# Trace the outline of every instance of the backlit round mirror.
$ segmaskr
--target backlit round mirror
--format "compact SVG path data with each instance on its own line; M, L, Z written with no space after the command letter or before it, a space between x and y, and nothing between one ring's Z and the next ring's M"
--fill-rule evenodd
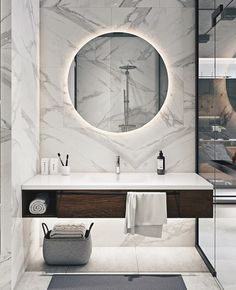
M152 45L143 39L133 34L113 32L115 33L104 34L93 39L84 45L77 53L70 68L68 84L71 100L75 108L82 118L95 127L106 131L115 132L125 132L136 129L141 127L153 119L163 105L167 94L168 82L167 70L163 61L160 55Z

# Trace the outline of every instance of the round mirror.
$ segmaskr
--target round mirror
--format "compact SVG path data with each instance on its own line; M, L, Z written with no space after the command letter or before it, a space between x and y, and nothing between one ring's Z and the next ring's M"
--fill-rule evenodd
M167 94L168 82L167 70L163 61L160 55L152 45L143 39L133 34L116 32L98 36L87 43L78 51L70 68L68 84L71 100L75 108L82 118L95 127L106 131L115 132L125 132L139 128L146 124L158 113L164 102Z

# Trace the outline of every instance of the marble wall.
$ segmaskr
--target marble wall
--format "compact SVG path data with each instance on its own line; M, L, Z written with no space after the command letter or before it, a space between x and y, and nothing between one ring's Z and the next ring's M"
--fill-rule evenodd
M21 198L21 184L38 172L39 145L39 2L34 0L12 0L12 224L12 285L14 286L21 274L25 269L28 260L33 251L37 249L38 245L38 236L37 221L28 219L22 219Z
M40 33L41 55L40 59L41 79L40 98L41 102L40 129L40 157L53 157L58 152L70 154L72 171L99 172L113 172L115 168L116 155L121 155L121 172L128 171L156 171L156 159L158 150L163 149L166 156L167 172L195 172L195 25L194 21L195 9L195 1L189 0L180 1L176 0L141 0L137 1L123 0L99 0L95 1L71 0L41 0L40 16L41 20ZM91 126L80 117L74 108L70 99L67 83L70 66L78 50L88 41L101 34L108 33L112 31L134 33L153 45L161 55L167 67L169 79L169 88L166 100L159 114L146 125L134 131L122 134L105 132ZM123 220L96 220L93 239L96 246L154 246L194 246L194 220L169 220L161 240L154 240L147 238L133 238L123 235ZM106 237L101 237L101 229ZM54 221L50 220L48 224L53 225ZM99 108L91 108L92 112Z
M1 37L2 41L1 54L1 93L2 99L1 122L1 183L2 203L2 252L3 256L0 260L0 281L1 289L13 289L17 281L21 276L25 269L28 260L33 253L39 246L38 222L34 220L23 220L21 206L21 184L38 172L39 144L39 1L29 0L13 1L3 0L1 3L2 12L1 10Z
M168 223L163 226L162 238L156 238L148 237L137 235L128 235L124 233L124 219L56 219L45 219L41 222L45 222L51 229L55 223L76 223L81 222L85 224L88 229L90 223L95 222L91 233L93 242L93 247L190 247L195 245L195 219L168 219ZM40 229L40 244L42 247L43 241L43 236L42 229Z
M1 81L1 149L1 203L1 241L0 246L1 244L0 254L9 254L11 250L10 243L11 245L11 238L9 228L11 228L11 196L9 193L11 190L10 176L11 172L11 103L11 2L7 0L1 1Z
M194 1L161 1L103 1L43 0L41 4L41 25L40 29L41 37L41 116L40 153L41 157L55 156L59 151L63 154L70 153L72 170L89 172L100 171L114 171L116 155L121 155L121 171L155 171L158 150L163 149L166 156L167 172L193 172L195 167L195 134L194 130L195 118L195 80L194 76L195 70L194 60L195 46ZM139 129L125 134L108 133L92 127L81 118L73 107L69 95L67 85L68 72L72 61L79 48L83 46L87 41L101 34L113 31L120 31L133 33L150 42L161 54L166 64L169 76L169 87L167 99L160 112L151 122Z
M1 171L0 182L0 223L0 236L1 240L0 245L0 289L7 290L11 288L11 218L11 177L10 179L11 171L11 129L11 1L6 0L2 0L1 3L0 15L1 21L1 73L0 86L1 90L0 95L1 93L1 140L0 144L1 148L0 167L1 165L0 173Z
M28 260L39 244L39 233L37 221L21 219L21 184L38 172L38 156L54 156L58 152L64 153L69 152L71 156L71 166L73 171L101 172L114 170L116 154L121 155L121 171L156 171L156 156L159 149L163 149L167 159L167 171L172 172L193 172L195 163L194 138L195 111L194 70L194 0L141 0L137 1L129 0L40 0L40 38L41 50L40 67L41 71L40 104L40 119L39 115L39 76L38 72L39 62L38 50L39 42L39 0L5 1L11 4L0 23L8 23L2 35L4 50L6 47L7 63L1 66L3 90L7 92L6 103L1 122L4 150L10 150L6 154L9 173L7 183L9 191L3 191L7 201L6 213L11 216L7 236L6 250L11 252L11 259L4 259L11 262L11 287L13 288L26 266ZM148 41L160 52L167 66L169 78L169 89L167 99L160 112L151 122L136 131L125 134L106 133L87 124L77 113L73 107L68 94L67 77L72 60L78 49L89 40L103 33L113 31L122 31L136 34ZM167 227L165 237L183 237L177 242L180 246L188 236L193 245L194 221L170 221L173 226ZM111 233L117 226L112 222L104 221L103 226L106 225ZM153 245L152 241L142 240L140 244ZM105 240L97 240L97 244L103 244ZM121 235L120 243L125 243ZM117 221L120 228L122 221Z

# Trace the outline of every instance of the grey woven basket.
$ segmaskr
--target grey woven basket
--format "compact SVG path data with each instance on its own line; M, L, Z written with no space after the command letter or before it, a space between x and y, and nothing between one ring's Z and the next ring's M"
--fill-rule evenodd
M93 224L91 224L90 229L86 231L89 232L88 233L86 238L58 238L50 239L50 232L47 227L47 234L44 229L44 235L43 248L43 256L46 263L50 265L82 265L88 263L92 252L92 241L90 231Z

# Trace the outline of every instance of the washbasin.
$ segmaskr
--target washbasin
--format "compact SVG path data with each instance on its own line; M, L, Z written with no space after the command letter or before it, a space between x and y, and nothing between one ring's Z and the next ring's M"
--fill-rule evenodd
M155 173L122 173L118 174L114 173L100 173L92 174L92 173L87 175L88 181L100 183L106 182L104 183L146 183L151 181L154 179L158 178L157 174Z

